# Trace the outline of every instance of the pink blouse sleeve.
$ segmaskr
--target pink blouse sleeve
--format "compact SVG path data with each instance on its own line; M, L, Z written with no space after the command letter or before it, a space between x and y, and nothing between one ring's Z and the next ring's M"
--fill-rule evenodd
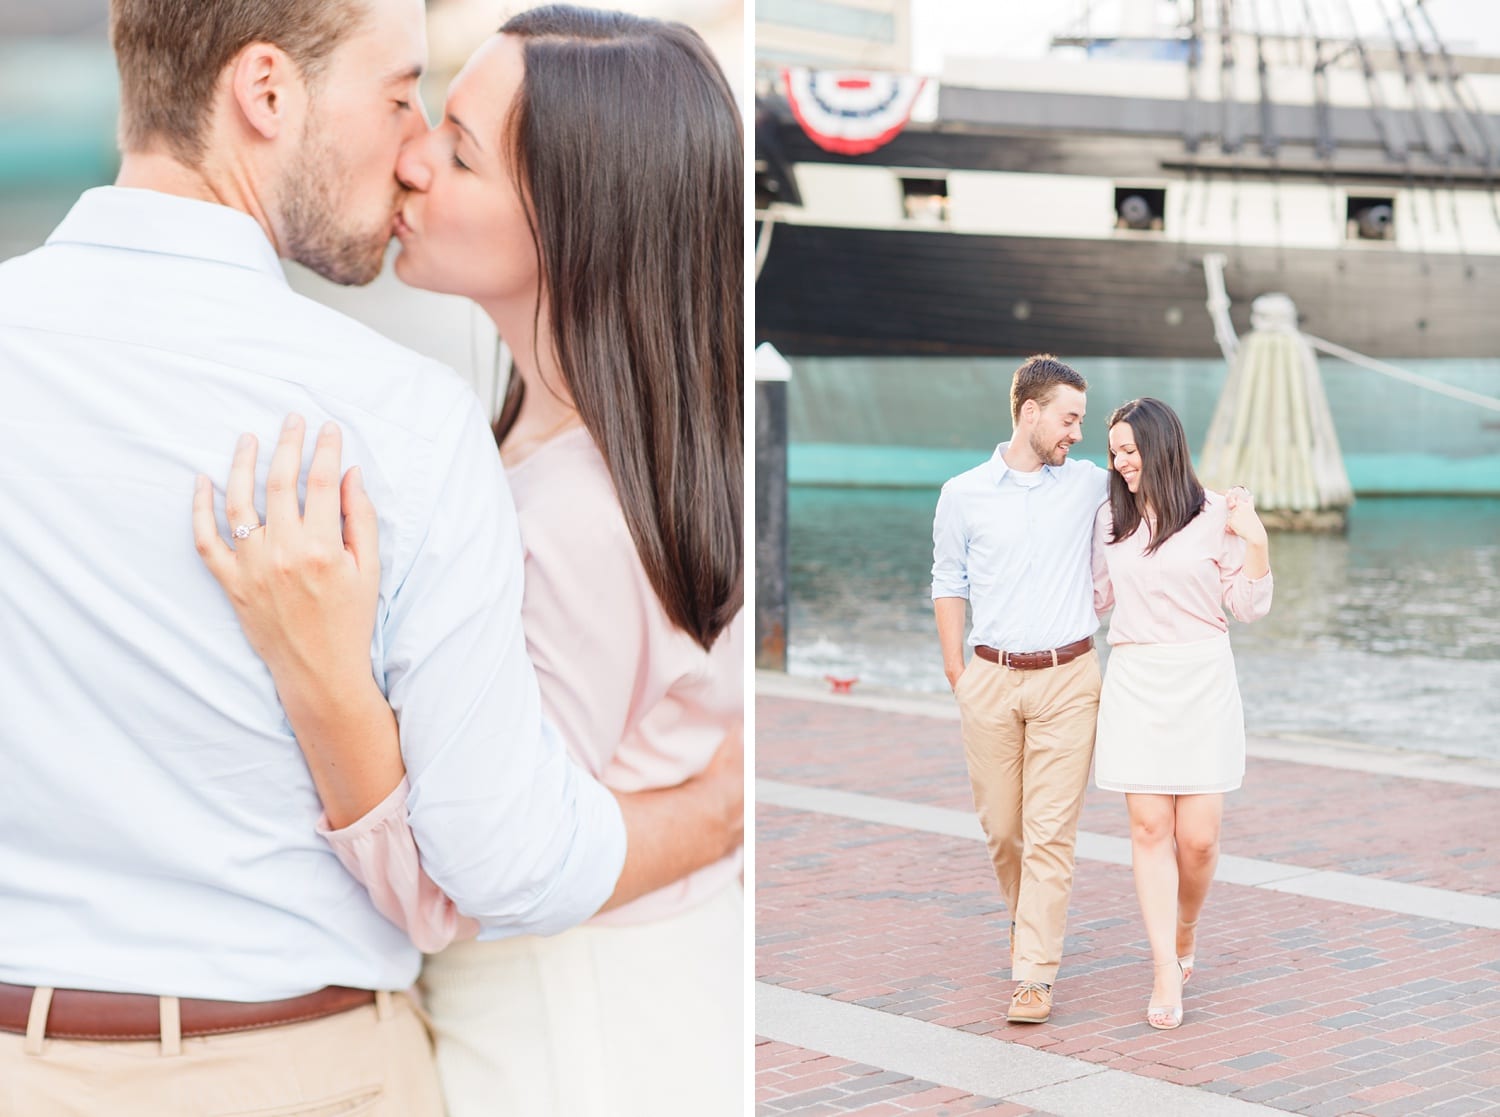
M1115 598L1106 558L1105 549L1112 533L1112 518L1111 507L1107 501L1097 512L1092 544L1092 572L1094 595L1094 607L1097 614L1101 616L1114 606Z
M1259 578L1251 579L1243 571L1246 544L1243 539L1226 530L1217 559L1224 602L1236 619L1248 623L1268 615L1273 595L1273 580L1270 569Z
M435 953L458 939L472 938L478 931L478 923L459 914L452 902L430 879L420 865L416 843L407 822L406 800L409 786L405 779L379 805L345 829L333 830L328 827L326 815L319 819L318 832L329 842L342 865L365 887L378 911L407 933L413 944L424 953Z

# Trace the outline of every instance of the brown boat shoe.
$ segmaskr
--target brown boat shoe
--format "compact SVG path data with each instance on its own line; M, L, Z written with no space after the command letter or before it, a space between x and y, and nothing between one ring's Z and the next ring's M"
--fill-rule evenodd
M1022 981L1016 987L1006 1019L1011 1023L1043 1023L1049 1019L1053 1001L1051 985L1033 981Z

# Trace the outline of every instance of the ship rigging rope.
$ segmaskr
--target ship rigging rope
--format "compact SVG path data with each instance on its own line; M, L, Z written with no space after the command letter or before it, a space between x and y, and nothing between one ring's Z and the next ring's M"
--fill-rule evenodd
M1394 366L1317 337L1303 333L1302 337L1311 347L1352 364L1455 399L1500 412L1500 399L1490 397ZM1223 269L1228 259L1221 253L1211 253L1204 256L1203 263L1208 294L1207 304L1214 327L1215 336L1227 363L1232 366L1238 347L1238 341L1228 312L1230 304L1223 278Z
M1422 141L1428 153L1429 157L1446 166L1449 162L1447 147L1439 137L1436 125L1432 123L1425 101L1420 92L1421 88L1407 52L1400 42L1395 22L1386 6L1386 0L1377 0L1384 21L1399 63L1407 96L1417 120Z
M775 212L769 208L763 212L761 230L757 238L754 276L757 282L768 256L775 222Z
M1343 5L1350 28L1351 43L1357 54L1364 77L1373 120L1389 158L1407 161L1407 148L1405 138L1390 115L1370 57L1358 30L1358 23L1349 0L1343 0Z
M1314 108L1317 131L1316 152L1320 159L1330 160L1334 151L1331 117L1331 106L1328 87L1327 62L1323 56L1323 39L1316 23L1309 0L1301 0L1308 31L1313 40L1314 53L1313 58Z
M1466 101L1463 94L1467 92L1472 95L1445 44L1438 34L1430 14L1425 7L1425 0L1414 0L1417 9L1422 15L1434 40L1436 50L1443 63L1447 78L1454 100L1462 111L1466 120L1477 135L1483 149L1484 161L1487 168L1494 167L1494 150L1487 121L1476 99L1474 109Z
M1419 374L1404 370L1336 344L1304 333L1304 338L1313 348L1356 365L1449 397L1500 412L1500 399L1489 397Z

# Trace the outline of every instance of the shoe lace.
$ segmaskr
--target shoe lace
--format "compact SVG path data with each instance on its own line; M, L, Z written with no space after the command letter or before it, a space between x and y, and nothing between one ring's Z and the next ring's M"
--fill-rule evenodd
M1032 981L1023 981L1018 986L1014 997L1021 1003L1028 1003L1035 994L1039 1000L1041 995L1049 992L1049 987L1044 983Z

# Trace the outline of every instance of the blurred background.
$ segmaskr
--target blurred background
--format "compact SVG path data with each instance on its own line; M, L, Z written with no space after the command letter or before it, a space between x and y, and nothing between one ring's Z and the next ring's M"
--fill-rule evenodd
M108 0L0 0L0 260L39 246L84 189L113 181L118 163L114 142L118 79L108 41ZM412 348L443 361L470 379L483 398L494 399L497 392L497 345L490 322L464 299L408 289L387 273L365 288L340 288L288 262L288 275L295 288L353 315ZM534 5L493 0L428 0L430 67L422 89L429 119L440 112L448 83L473 51L508 17ZM627 0L602 6L688 23L708 40L738 95L743 89L743 4L738 0Z
M1235 364L1266 333L1293 338L1325 402L1322 433L1356 498L1328 512L1341 530L1273 536L1276 606L1267 620L1232 628L1250 730L1500 758L1500 319L1500 5L1481 0L756 0L756 338L785 358L786 540L784 612L761 627L760 665L933 693L945 691L929 596L932 515L942 481L983 461L1010 432L1008 381L1025 355L1051 350L1088 378L1090 411L1076 455L1104 464L1108 412L1131 397L1157 395L1179 411L1200 464ZM1237 422L1288 433L1306 416L1272 390L1241 399ZM1251 321L1255 300L1278 292L1282 328Z

